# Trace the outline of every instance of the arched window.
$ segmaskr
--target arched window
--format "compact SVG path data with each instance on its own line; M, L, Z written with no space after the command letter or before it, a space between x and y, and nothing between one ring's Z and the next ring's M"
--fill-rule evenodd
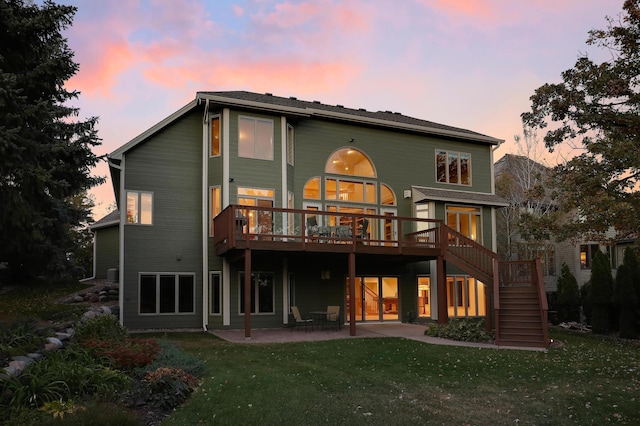
M380 186L381 197L380 204L387 205L396 205L396 199L395 194L391 188L387 184L381 183Z
M320 177L313 177L307 181L304 187L303 194L304 199L320 199Z
M326 164L325 171L327 173L345 175L367 177L375 177L376 175L374 167L368 157L360 151L354 148L348 147L350 148L343 148L336 151L330 156Z

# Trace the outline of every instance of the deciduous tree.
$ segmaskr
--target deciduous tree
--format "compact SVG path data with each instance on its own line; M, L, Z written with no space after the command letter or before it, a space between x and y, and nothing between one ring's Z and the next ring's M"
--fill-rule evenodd
M102 180L90 174L98 159L91 150L100 143L95 128L97 118L78 120L79 110L68 103L80 94L66 88L65 83L79 70L62 32L72 24L75 8L46 1L40 5L21 0L0 0L0 233L2 240L0 247L0 262L7 262L13 274L58 276L70 268L69 248L74 244L72 230L90 215L84 203L74 203L74 199Z
M640 57L640 0L626 0L619 17L606 17L606 29L590 31L586 44L600 48L610 58L597 64L584 53L577 61L574 67L561 73L562 82L540 86L531 98L532 104L531 111L522 114L524 125L547 130L543 140L550 151L564 143L572 143L581 148L580 154L556 168L556 197L565 210L578 212L560 228L559 236L564 238L579 236L592 240L603 239L604 232L611 227L615 228L619 237L640 236L640 198L639 189L640 163Z

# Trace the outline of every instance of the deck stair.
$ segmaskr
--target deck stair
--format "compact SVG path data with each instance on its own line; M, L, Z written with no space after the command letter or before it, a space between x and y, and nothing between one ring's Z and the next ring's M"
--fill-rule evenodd
M455 265L481 281L488 284L493 293L495 320L496 343L501 346L534 347L548 348L547 329L547 305L546 294L539 260L519 262L498 261L497 254L443 224L446 245L444 259Z
M497 295L494 299L496 342L499 346L532 347L547 348L549 343L547 333L547 301L542 278L540 260L524 262L499 262L499 275Z

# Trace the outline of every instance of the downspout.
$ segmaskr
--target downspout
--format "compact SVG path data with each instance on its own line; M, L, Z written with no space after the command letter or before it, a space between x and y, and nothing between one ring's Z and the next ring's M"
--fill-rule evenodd
M123 319L124 313L124 308L123 304L124 300L124 282L125 260L124 248L125 228L125 220L123 220L123 215L126 214L126 207L125 178L125 165L126 155L123 153L121 162L119 167L117 167L120 171L120 205L119 232L119 267L118 276L120 289L119 294L119 320L120 324L124 325Z
M209 226L208 192L208 125L209 99L206 98L203 119L202 161L202 254L202 323L203 331L207 333L208 321L208 286L209 282L208 269L208 250L209 234L208 230Z

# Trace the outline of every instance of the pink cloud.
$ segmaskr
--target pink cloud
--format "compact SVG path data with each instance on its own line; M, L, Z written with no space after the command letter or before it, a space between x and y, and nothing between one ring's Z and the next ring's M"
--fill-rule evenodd
M135 55L130 46L125 41L106 41L101 43L100 50L84 54L80 62L80 69L78 73L68 81L67 86L79 90L84 94L90 96L109 96L112 88L116 83L117 77L124 70L130 67L135 60Z
M290 30L297 27L305 27L312 32L335 33L355 33L368 30L371 26L371 19L374 9L368 4L359 1L346 3L327 0L309 1L297 3L284 2L276 4L270 12L257 12L253 17L255 21L260 27L284 29Z
M235 5L232 5L232 10L234 13L236 17L242 17L244 14L244 10L241 6L237 5L233 4Z
M280 58L265 59L242 61L234 63L226 60L210 63L205 60L183 64L179 66L167 67L148 68L144 72L145 79L159 86L174 89L179 89L194 83L199 85L198 90L216 89L222 85L260 91L274 91L274 87L294 87L304 92L324 91L344 86L361 72L361 66L356 63L323 61L319 60L309 62Z

